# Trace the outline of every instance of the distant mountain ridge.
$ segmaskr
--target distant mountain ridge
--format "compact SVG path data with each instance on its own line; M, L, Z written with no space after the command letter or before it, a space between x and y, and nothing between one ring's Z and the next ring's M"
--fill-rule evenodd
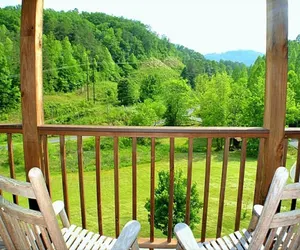
M222 60L227 60L235 62L240 62L245 64L248 66L252 65L254 63L258 56L262 56L264 54L259 52L251 50L236 50L234 51L229 51L222 53L213 53L204 55L206 59L211 60L219 61Z

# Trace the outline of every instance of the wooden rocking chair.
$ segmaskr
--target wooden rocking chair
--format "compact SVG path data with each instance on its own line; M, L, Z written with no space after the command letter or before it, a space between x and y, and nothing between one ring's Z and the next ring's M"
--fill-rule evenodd
M138 245L136 240L140 229L140 224L136 221L131 221L127 223L121 232L118 239L114 239L100 235L70 224L65 211L63 202L59 201L52 204L50 197L47 190L41 170L37 168L32 168L29 172L30 183L23 182L0 176L0 189L16 195L25 197L31 199L36 199L40 212L25 208L5 200L0 194L0 234L7 249L18 249L22 250L27 249L85 249L108 249L117 250L138 249ZM63 228L60 230L56 215L60 216L62 222Z
M244 229L240 232L238 231L229 235L209 242L197 243L190 228L184 223L178 223L175 227L174 231L178 241L177 249L193 250L199 249L203 250L226 249L237 249L241 250L246 249L252 250L265 249L279 249L300 250L300 209L286 212L276 212L281 200L295 199L300 198L300 183L286 184L289 175L287 169L283 167L279 167L276 171L271 184L264 206L258 207L263 210L257 213L260 214L257 225L253 233L248 230Z

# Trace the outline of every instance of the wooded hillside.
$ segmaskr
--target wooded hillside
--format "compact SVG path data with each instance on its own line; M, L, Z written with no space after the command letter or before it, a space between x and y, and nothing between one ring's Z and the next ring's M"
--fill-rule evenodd
M122 17L115 17L100 13L79 12L75 10L66 12L50 10L44 10L43 63L43 70L45 101L44 105L46 122L55 123L108 124L117 125L192 125L215 126L261 126L263 122L265 67L265 57L259 57L252 67L229 61L208 61L199 53L179 45L171 44L167 37L161 37L144 24L138 21L129 20ZM20 6L0 8L0 120L10 120L8 115L19 106L20 99L19 86L19 52ZM287 112L287 125L298 125L300 120L300 36L298 39L289 43L289 74ZM97 113L99 109L106 110L106 115ZM86 115L94 118L86 120ZM66 99L62 101L65 92ZM71 95L76 93L77 97Z

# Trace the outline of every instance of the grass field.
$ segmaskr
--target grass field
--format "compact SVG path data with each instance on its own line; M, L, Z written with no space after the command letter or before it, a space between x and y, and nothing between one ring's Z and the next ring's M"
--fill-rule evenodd
M107 159L103 159L104 166L101 173L103 229L105 234L114 236L114 177L112 152L108 142L105 142L106 147L101 151ZM138 198L138 219L143 226L139 237L149 237L149 227L147 211L144 207L146 201L150 195L150 145L139 145L137 154L138 156ZM85 198L87 222L88 229L97 231L96 186L95 182L94 159L94 153L92 149L93 139L89 138L84 141L84 164L85 168L84 177ZM223 226L222 233L232 232L234 228L237 192L240 163L240 151L230 151L227 175L224 212L223 219ZM132 215L131 154L130 145L120 146L120 168L119 172L120 180L120 203L121 227L130 219ZM212 158L208 212L207 237L215 237L218 217L218 211L223 152L222 151L216 152L212 152ZM71 223L81 224L79 189L77 167L76 142L69 142L67 146L68 185L71 213ZM246 227L251 216L252 204L257 163L255 158L247 158L241 220L241 226ZM49 146L51 177L51 185L54 200L63 199L61 178L60 171L58 143ZM197 184L201 201L203 201L203 194L205 174L205 153L200 151L193 153L193 173L192 182ZM186 175L187 169L187 162L188 158L185 139L176 139L175 164L175 169L182 169ZM168 140L163 138L157 146L156 174L160 170L168 170L169 166L168 153ZM289 154L287 166L291 166L295 158L295 153L293 152ZM24 179L24 175L22 170L19 166L17 173L17 179ZM197 237L200 237L201 229L201 222L194 230ZM155 237L164 237L160 231L155 231ZM1 173L8 174L8 168L6 167L1 169ZM0 155L2 160L4 156L3 151ZM200 211L200 217L202 217L202 208Z

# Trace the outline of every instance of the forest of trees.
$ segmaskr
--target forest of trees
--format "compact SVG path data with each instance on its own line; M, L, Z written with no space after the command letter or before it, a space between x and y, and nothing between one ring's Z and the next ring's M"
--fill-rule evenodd
M80 12L76 9L68 12L59 12L49 9L44 11L43 58L43 83L45 95L83 91L87 94L88 104L101 103L113 107L122 106L130 108L127 114L130 118L123 121L123 125L152 125L161 120L164 125L190 125L194 123L190 116L201 118L201 123L196 125L209 126L262 126L263 120L265 70L265 58L260 56L250 68L243 64L226 61L219 62L207 60L199 53L179 45L171 44L166 36L161 37L141 22L99 13ZM20 103L19 55L20 31L20 6L0 8L0 114L8 113L15 109ZM288 90L286 124L293 126L300 124L300 35L296 40L289 42L289 57Z

